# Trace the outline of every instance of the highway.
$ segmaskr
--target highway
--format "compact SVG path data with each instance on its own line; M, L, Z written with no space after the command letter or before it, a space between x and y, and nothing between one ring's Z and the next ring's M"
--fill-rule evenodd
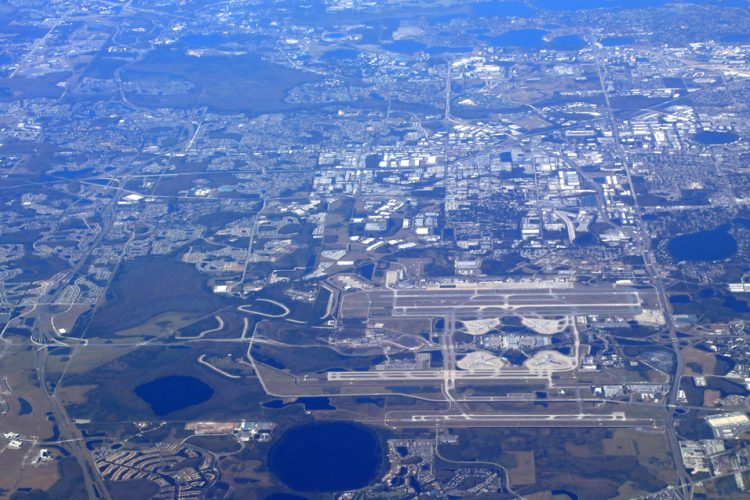
M664 401L666 417L666 433L683 497L692 497L691 479L683 463L675 428L674 413L670 408L675 405L679 388L680 376L682 369L682 361L677 347L678 343L677 332L672 318L671 309L651 246L651 240L647 233L643 220L643 212L637 195L633 189L633 205L634 213L637 223L634 238L644 261L644 266L656 291L660 308L666 321L666 325L677 360L670 393ZM625 174L632 189L634 185L627 153L622 145L620 137L618 123L615 118L607 87L607 70L602 61L605 57L597 49L594 54L596 59L600 87L605 100L608 121L612 132L616 151L622 162Z
M46 372L48 349L42 348L36 350L36 373L40 383L40 389L49 405L59 431L59 440L66 443L66 448L76 460L81 468L84 487L90 499L99 498L109 499L110 497L103 480L91 456L85 448L83 436L69 417L65 409L54 393L49 390Z

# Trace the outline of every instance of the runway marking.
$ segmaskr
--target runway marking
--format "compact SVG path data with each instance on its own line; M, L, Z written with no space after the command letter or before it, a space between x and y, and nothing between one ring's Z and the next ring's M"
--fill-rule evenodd
M359 381L380 380L384 381L395 380L430 380L441 381L448 377L452 379L477 380L523 379L546 380L553 369L540 369L532 371L520 369L514 370L510 369L488 370L407 370L372 371L364 372L327 372L327 381Z

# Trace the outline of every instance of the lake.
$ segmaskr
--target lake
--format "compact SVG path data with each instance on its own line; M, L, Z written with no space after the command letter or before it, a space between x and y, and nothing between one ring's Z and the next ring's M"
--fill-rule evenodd
M750 312L750 307L747 301L740 299L733 295L728 295L730 296L726 296L722 305L725 307L729 308L736 312L745 313Z
M692 301L689 295L681 294L677 295L672 295L669 299L670 303L675 304L685 304L692 303Z
M18 414L19 416L31 414L33 410L32 406L26 399L18 397L19 409Z
M336 61L353 60L357 58L360 53L358 50L345 48L335 49L327 51L323 54L322 59L328 61Z
M214 390L208 385L196 378L187 376L174 375L156 379L150 382L137 386L134 391L137 396L149 404L156 415L163 416L190 406L199 404L209 400L214 395Z
M335 410L336 408L330 404L330 399L326 397L300 397L290 403L286 403L280 399L269 400L261 405L265 408L274 409L281 409L294 404L303 404L306 411L321 410Z
M387 50L399 53L408 54L414 54L425 49L426 45L416 41L412 40L398 40L389 43L385 43L381 46Z
M601 45L606 47L623 46L631 45L636 42L634 37L626 36L614 36L610 37L607 37L600 40Z
M634 9L654 7L661 7L673 3L677 3L670 0L629 0L626 2L619 0L535 0L532 4L533 6L547 10L557 11L572 10L607 9L619 11L630 9ZM747 4L741 0L688 0L681 3L713 5L720 4L724 6L746 7Z
M530 17L534 15L535 11L525 3L517 2L494 2L480 3L473 5L474 14L481 17Z
M543 30L535 29L519 29L508 31L496 36L487 37L488 41L493 45L497 46L516 47L527 48L531 49L538 48L543 48L545 44L544 37L548 32Z
M699 143L705 145L719 145L728 144L736 141L740 138L738 135L732 132L708 131L704 130L695 134L692 139Z
M563 488L557 488L559 489L555 489L551 490L552 495L557 496L564 496L570 499L571 500L578 500L579 496L575 493Z
M709 230L677 236L670 241L667 246L668 251L675 262L686 261L713 261L725 259L735 254L737 250L737 242L733 236L728 232L728 226L721 226L713 230Z
M549 48L557 50L568 51L576 51L584 48L588 45L584 39L577 35L564 35L553 38L549 43Z
M496 46L527 48L528 49L550 49L566 51L570 50L574 51L587 47L586 41L577 35L564 35L555 37L548 41L544 37L550 33L540 29L518 29L507 31L496 36L484 37L491 43Z
M383 459L383 451L377 435L367 427L347 422L326 422L298 426L287 430L269 452L268 465L271 472L289 487L297 491L326 492L342 491L364 487L375 480Z

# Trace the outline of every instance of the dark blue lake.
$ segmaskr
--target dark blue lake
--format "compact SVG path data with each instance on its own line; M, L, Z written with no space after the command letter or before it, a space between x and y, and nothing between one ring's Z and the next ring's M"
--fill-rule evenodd
M300 397L290 403L286 403L282 400L278 399L271 400L262 404L263 407L271 409L281 409L294 404L303 404L306 411L319 410L335 410L336 408L330 404L330 399L326 397Z
M567 50L576 51L585 48L587 45L586 41L578 35L564 35L553 38L549 43L549 48L557 50Z
M375 480L383 459L382 447L376 434L364 426L347 422L325 422L293 427L285 432L269 452L268 463L270 471L289 487L297 491L333 492L361 488Z
M728 144L737 141L740 137L736 134L731 132L709 131L702 131L695 134L693 138L696 142L706 145L719 145Z
M675 237L668 244L666 248L675 262L686 261L711 261L722 260L735 254L737 250L737 242L733 236L729 233L726 226L722 226L716 229L687 234Z
M475 15L485 17L483 16L494 17L529 17L535 14L534 10L524 3L518 2L486 2L475 4L473 7Z
M741 312L743 313L750 312L750 307L746 300L738 299L735 295L726 296L722 305L731 309L736 312Z
M679 294L681 295L672 295L669 299L670 302L674 304L680 304L691 303L692 301L689 295Z
M398 40L393 42L381 45L382 47L388 50L395 52L407 54L413 54L420 51L424 50L427 46L417 41L409 40Z
M556 11L573 10L601 9L622 10L655 7L661 7L673 3L677 3L672 0L630 0L626 1L618 0L534 0L533 5L539 8ZM688 0L681 3L731 6L740 7L746 7L746 3L742 0Z
M535 29L519 29L508 31L497 36L487 37L490 42L494 45L499 46L530 48L542 48L546 45L543 38L548 32L543 30Z
M60 171L55 172L52 175L60 177L67 179L72 179L84 176L89 174L93 172L94 168L83 168L85 169L73 170L68 170L68 169Z
M207 401L213 396L214 392L212 388L200 380L194 377L174 375L156 379L150 382L137 386L134 391L137 396L149 404L156 415L163 416L178 410Z
M19 406L19 410L18 414L19 416L24 415L31 414L33 410L32 406L26 399L18 397Z
M555 37L548 41L544 38L549 32L539 29L519 29L507 31L496 36L485 37L489 42L496 46L515 47L534 49L575 50L579 50L587 46L586 41L577 35L564 35Z
M625 46L632 45L635 41L634 37L627 36L614 36L612 37L607 37L600 40L601 45L606 47L621 46Z
M558 496L565 496L571 500L578 500L579 496L575 493L570 491L570 490L559 488L561 489L555 489L551 490L552 495Z
M742 33L733 33L720 37L720 41L727 43L744 43L750 41L750 35Z
M454 47L444 46L435 46L433 47L428 47L424 49L425 52L432 55L437 55L455 53L465 53L473 51L473 47L467 46L458 46Z
M307 497L300 496L292 494L284 493L275 493L265 497L263 500L308 500Z
M540 8L553 11L572 10L583 10L601 8L613 8L619 10L627 8L639 8L659 5L663 2L659 0L632 0L628 2L619 2L615 0L535 0L534 5Z
M358 50L345 48L337 49L330 50L323 54L322 59L329 61L334 61L353 60L357 58L360 52Z

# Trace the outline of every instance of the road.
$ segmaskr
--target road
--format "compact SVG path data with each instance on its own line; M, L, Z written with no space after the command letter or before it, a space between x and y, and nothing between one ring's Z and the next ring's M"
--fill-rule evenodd
M449 405L449 411L463 411L455 399L452 393L455 389L456 385L456 380L458 373L456 369L456 356L454 340L454 336L456 328L456 321L454 313L450 313L444 317L444 330L440 336L440 347L443 360L443 370L438 371L441 375L443 382L441 390Z
M435 454L441 461L449 463L465 465L471 467L475 467L478 465L484 465L496 468L502 472L503 476L502 487L515 498L523 498L512 489L509 475L505 467L497 463L488 461L480 460L459 461L450 459L447 458L440 453L440 448L439 431L437 431L435 438Z
M261 206L253 219L248 246L246 252L246 258L244 263L243 270L240 280L229 287L229 292L232 292L236 286L243 284L246 278L248 269L251 263L251 259L253 254L253 248L258 227L259 219L266 205L267 201L265 193L262 198L262 202Z
M49 388L46 373L48 349L39 347L36 351L36 372L40 385L40 389L50 407L60 434L59 440L66 442L66 448L81 467L84 486L89 499L100 498L109 499L110 497L103 480L91 456L85 448L83 436L69 417L63 405Z
M38 40L34 44L30 50L22 59L11 73L9 79L13 78L24 68L26 64L39 49L43 45L45 44L55 30L64 22L65 22L72 11L71 9L56 20L47 32Z
M671 391L664 401L666 417L666 434L684 498L692 495L691 479L683 464L675 427L674 413L671 409L676 402L682 368L682 362L678 347L677 331L672 318L670 303L667 298L664 286L645 226L643 219L643 213L635 190L627 153L622 145L620 137L618 124L614 117L614 113L607 88L607 70L602 62L604 58L599 49L595 49L595 54L600 85L605 101L607 117L613 136L616 151L620 158L633 195L633 207L637 226L633 236L643 258L646 270L655 289L661 310L666 322L666 326L675 354L676 362Z

